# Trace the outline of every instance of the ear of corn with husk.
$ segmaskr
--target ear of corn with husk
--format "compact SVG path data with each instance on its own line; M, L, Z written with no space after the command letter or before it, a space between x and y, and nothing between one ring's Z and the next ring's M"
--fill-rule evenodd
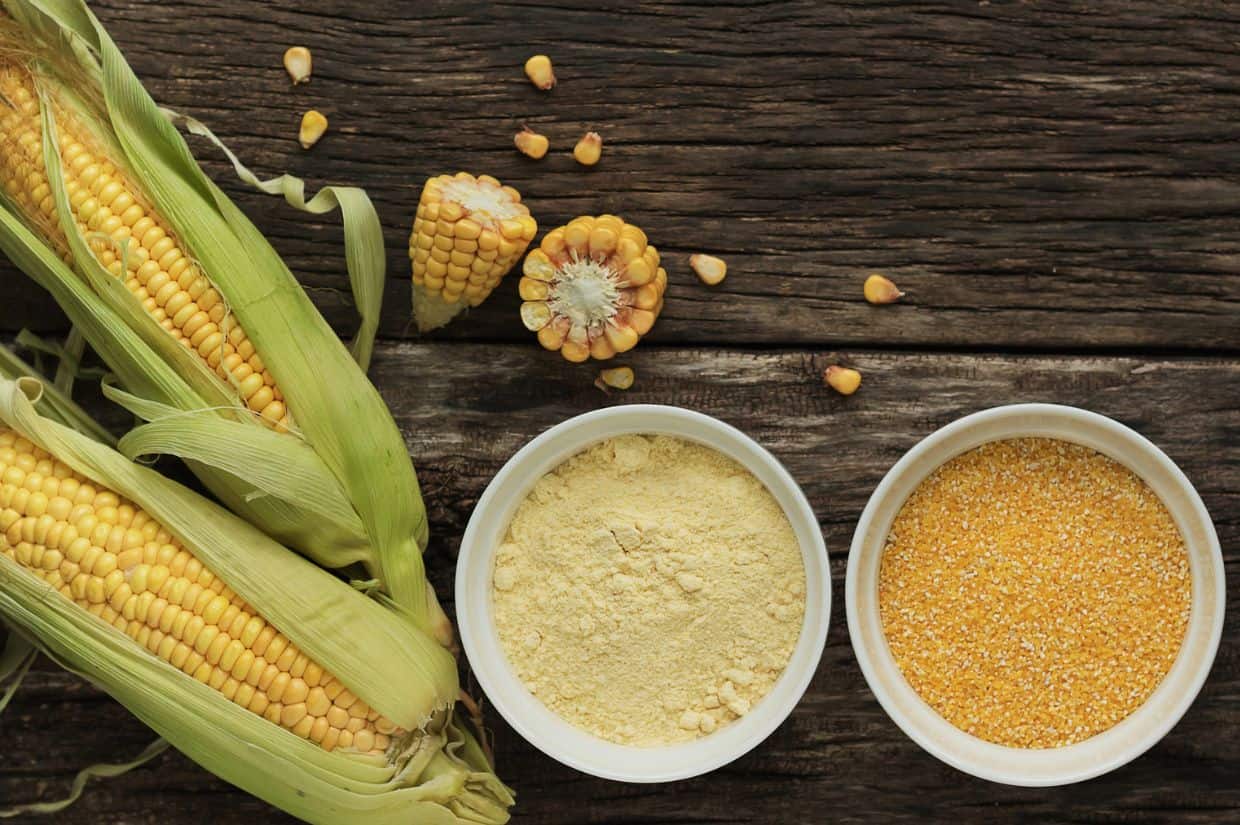
M161 452L179 455L226 505L270 535L330 568L360 563L416 624L447 642L451 632L425 580L420 553L426 539L425 511L402 438L387 409L352 355L364 364L369 356L383 274L382 238L372 208L359 189L335 189L328 200L344 208L347 251L355 296L366 311L353 354L337 339L269 243L197 165L170 118L151 101L110 38L80 0L2 0L9 16L0 18L0 144L4 149L0 249L52 294L120 381L109 394L151 422L120 443L125 453ZM303 204L300 181L285 177L261 185Z
M452 656L401 613L386 609L198 495L147 468L134 464L104 444L39 414L35 405L46 407L38 381L0 378L0 617L58 662L104 688L174 746L219 776L303 819L314 822L425 823L506 822L511 796L489 770L478 746L450 717L459 688ZM22 369L19 362L2 359L0 374Z

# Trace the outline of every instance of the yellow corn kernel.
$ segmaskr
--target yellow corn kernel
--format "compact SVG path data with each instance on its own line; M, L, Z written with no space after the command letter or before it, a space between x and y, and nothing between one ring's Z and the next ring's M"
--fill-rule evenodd
M514 144L520 152L536 160L543 158L549 149L549 141L547 137L524 126L523 129L514 136Z
M628 367L615 368L602 370L596 380L596 385L601 389L611 388L625 390L631 388L635 379L634 371Z
M524 69L527 76L536 87L544 91L552 89L555 85L556 81L550 58L545 55L539 54L531 57L525 62Z
M863 287L864 298L870 303L877 305L892 303L899 300L904 295L891 280L879 274L872 274L865 281Z
M690 265L701 281L706 284L711 286L719 284L726 277L727 269L726 262L717 257L704 254L695 254L690 257Z
M283 57L283 64L294 85L306 82L310 79L312 68L312 58L310 50L301 46L294 46L286 50Z
M593 166L600 160L602 148L602 137L597 133L592 131L586 133L577 143L573 150L573 156L578 163L587 166Z
M328 120L320 111L311 109L303 114L299 130L299 141L303 149L309 149L319 141L326 132L328 125Z
M825 383L842 395L848 396L856 392L861 383L862 377L859 371L849 368L833 365L827 368L824 373L824 379Z

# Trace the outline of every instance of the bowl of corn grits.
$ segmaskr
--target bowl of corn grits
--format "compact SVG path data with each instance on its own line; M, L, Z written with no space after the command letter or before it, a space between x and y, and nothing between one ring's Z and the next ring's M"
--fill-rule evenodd
M488 700L517 732L553 759L592 775L627 782L671 781L706 773L743 755L767 737L792 712L816 670L826 637L830 607L830 580L826 551L816 517L795 481L775 458L745 434L709 416L668 405L627 405L587 413L559 424L531 441L500 470L479 500L462 540L456 579L457 628L472 669Z
M1053 786L1089 779L1128 763L1158 742L1186 712L1207 677L1220 640L1224 613L1224 573L1217 535L1199 496L1179 468L1149 440L1109 418L1080 409L1048 404L1020 404L989 409L960 419L923 439L888 472L867 503L854 536L846 574L846 610L853 647L871 690L898 727L932 755L965 772L993 781L1020 786Z

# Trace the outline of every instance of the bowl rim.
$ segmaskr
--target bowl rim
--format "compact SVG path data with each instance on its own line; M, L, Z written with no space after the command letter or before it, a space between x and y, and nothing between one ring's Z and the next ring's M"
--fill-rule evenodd
M1017 403L988 408L964 416L928 434L907 451L885 475L867 501L850 545L845 581L846 618L854 653L871 692L898 727L927 752L958 770L993 782L1024 787L1047 787L1076 783L1107 773L1135 759L1161 740L1189 709L1209 674L1220 643L1225 613L1225 571L1217 533L1201 498L1184 473L1158 446L1133 429L1104 415L1073 406L1047 403ZM1188 549L1193 570L1192 610L1195 615L1204 602L1210 610L1203 617L1204 631L1192 615L1180 651L1165 677L1143 704L1117 725L1079 743L1055 749L1018 749L987 742L955 728L926 704L904 678L889 651L879 625L877 650L867 647L865 622L874 620L878 611L875 574L873 598L861 599L861 568L872 552L880 559L887 530L875 541L874 524L898 485L904 485L910 473L917 476L909 491L945 462L984 443L1026 436L1043 435L1086 445L1120 462L1155 490L1155 482L1132 466L1137 457L1154 463L1164 482L1176 485L1177 507L1186 511L1209 569L1199 571L1191 545ZM1123 444L1127 455L1119 455L1067 434L1046 435L1021 422L1033 417L1091 427ZM1048 760L1047 755L1077 754L1125 726L1124 735L1105 741L1112 749L1084 767L1048 771L1042 764L1040 775L1031 772L1035 759ZM957 449L926 467L918 466L925 455L986 425L1012 428L1009 434L988 437ZM1160 495L1189 546L1191 540L1171 503ZM962 754L965 745L991 756L1004 756L1002 767L984 756ZM1174 698L1165 690L1174 676L1182 683ZM1157 696L1167 707L1157 714L1151 709ZM1192 662L1188 661L1190 643L1194 643ZM897 513L907 495L891 509ZM918 717L907 711L910 706L918 708ZM937 722L927 723L926 710Z
M667 782L698 776L732 762L764 741L794 710L816 674L826 642L831 611L831 580L828 556L819 521L796 480L771 453L738 428L703 413L676 406L656 404L624 404L575 415L542 432L520 448L493 477L474 508L461 543L455 579L458 633L473 675L493 706L516 732L544 754L578 771L602 778L633 783ZM603 440L625 434L670 435L703 444L734 459L761 481L783 509L796 534L806 574L806 609L793 655L773 687L746 715L715 732L691 741L656 747L627 746L597 738L556 715L528 692L498 644L488 586L482 599L470 594L482 575L489 586L494 555L515 509L539 478L568 458ZM485 546L489 535L499 536L492 547ZM585 436L593 425L603 431ZM507 513L496 509L507 503ZM542 713L532 711L531 701Z

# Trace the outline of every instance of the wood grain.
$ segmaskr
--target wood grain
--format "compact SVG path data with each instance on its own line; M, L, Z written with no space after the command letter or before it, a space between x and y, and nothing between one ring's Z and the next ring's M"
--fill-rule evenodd
M692 823L1183 823L1218 825L1239 820L1240 718L1240 326L1240 7L1230 3L1086 2L625 2L621 0L373 0L253 4L232 0L99 0L92 5L159 102L203 119L258 172L365 186L378 205L388 244L388 291L373 377L393 409L417 465L433 526L428 572L450 610L456 545L480 493L504 460L536 434L573 414L613 403L674 403L716 415L747 431L783 460L811 498L832 555L835 606L820 673L792 717L754 752L711 776L670 785L632 786L589 779L538 754L493 714L501 775L519 791L515 823L605 825ZM1131 425L1165 449L1197 486L1217 524L1225 555L1231 609L1213 674L1185 719L1145 757L1096 781L1054 790L1014 789L973 780L933 760L899 732L868 691L851 651L841 605L845 552L859 512L883 473L920 437L966 413L1010 401L1080 404ZM633 391L605 396L591 385L594 372L541 352L517 321L515 283L427 343L409 344L405 240L424 177L463 168L517 185L545 229L583 213L616 212L644 226L670 262L668 306L650 338L626 360L639 372ZM0 721L0 804L60 797L80 766L136 755L152 734L98 690L42 661ZM96 782L56 823L284 822L282 815L171 753L117 780ZM352 330L337 226L242 189L216 150L193 140L208 169L268 234L338 330ZM0 261L0 332L64 329L59 312L18 273ZM902 304L876 309L861 301L861 280L878 269L910 293ZM864 371L862 391L846 400L820 386L821 368L840 360ZM700 286L684 263L695 250L726 256L731 272L720 288ZM292 89L279 63L283 49L297 43L314 50L314 80ZM535 51L551 54L561 83L550 95L531 88L519 67ZM539 164L517 155L510 138L523 122L550 135L554 152ZM329 115L331 131L310 153L294 140L301 112L314 106ZM583 171L567 153L585 129L598 130L607 141L600 166Z
M645 227L669 260L672 286L653 341L670 345L974 347L1036 351L1236 352L1240 321L1240 154L1234 150L1240 118L1240 7L1227 3L1057 2L1035 4L872 2L540 2L307 0L295 3L99 0L97 11L159 102L204 119L257 170L271 175L288 168L311 181L363 184L378 204L389 244L389 290L383 334L408 335L407 232L421 182L429 175L462 168L494 174L519 188L547 229L581 213L617 212ZM239 189L218 153L196 139L195 148L266 231L341 330L351 328L336 226ZM439 334L448 339L524 341L513 282L466 320ZM57 312L7 268L0 329L59 327ZM885 271L910 293L906 303L878 313L861 302L860 281L871 270ZM699 285L684 263L694 250L727 257L731 275L717 290ZM517 155L510 138L524 121L550 135L555 152L540 164ZM279 57L294 42L313 49L316 71L310 84L291 89ZM553 55L561 82L551 94L536 91L519 68L535 50ZM294 141L300 113L313 106L325 111L333 124L326 138L307 154ZM588 127L607 140L602 164L584 172L567 152Z
M591 385L592 369L568 366L532 345L388 344L380 346L372 372L407 438L429 507L434 539L427 559L432 579L451 609L453 557L473 504L503 461L534 435L571 415L615 403L660 402L695 408L739 426L780 457L802 486L819 518L832 557L834 608L823 662L809 692L788 721L750 755L707 777L669 785L631 786L586 778L537 753L493 714L501 775L519 791L516 823L618 825L641 823L910 823L949 818L957 822L1224 823L1240 815L1240 790L1233 781L1240 743L1233 734L1240 717L1240 414L1240 359L1052 357L788 349L768 352L642 347L628 359L639 375L633 391L606 396ZM1037 400L1074 404L1107 414L1139 430L1167 452L1197 486L1220 531L1229 587L1229 616L1212 677L1184 720L1153 750L1127 767L1082 785L1044 790L1008 788L969 778L935 761L900 733L871 696L852 656L843 615L843 571L850 534L869 494L890 465L919 438L962 415L996 404ZM2 721L7 757L0 761L0 802L61 794L77 766L139 752L151 734L99 692L48 666L31 677ZM92 782L81 802L56 818L64 823L198 821L207 806L216 824L282 821L277 813L204 773L177 754L167 754L148 767L111 782ZM820 384L821 369L837 360L855 365L866 375L858 395L843 399Z

